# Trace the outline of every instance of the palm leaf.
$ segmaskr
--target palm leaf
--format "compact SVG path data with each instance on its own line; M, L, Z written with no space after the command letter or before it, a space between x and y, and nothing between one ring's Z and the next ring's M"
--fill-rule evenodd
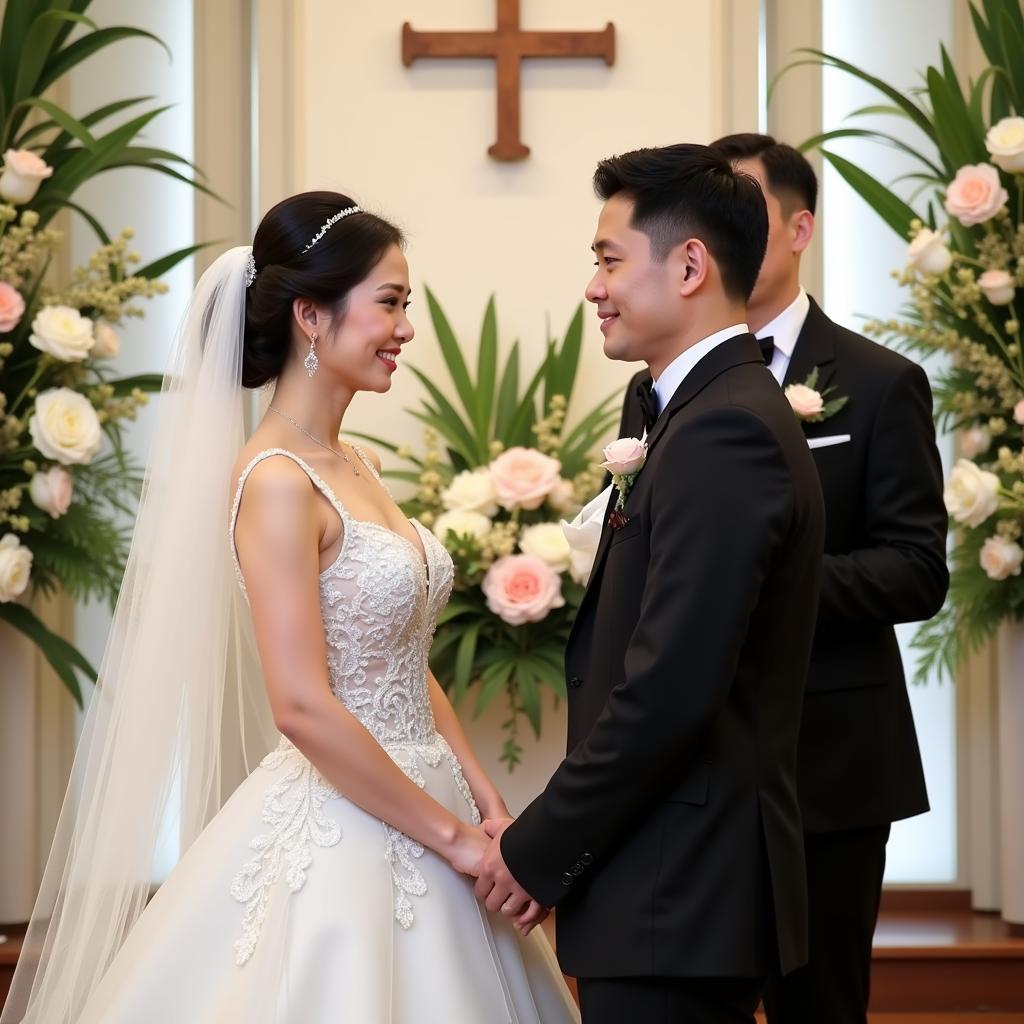
M488 301L481 330L478 358L476 389L477 402L474 411L477 440L486 457L490 434L491 419L494 409L497 362L497 332L495 302L493 294Z
M170 61L171 52L164 42L153 34L141 29L126 27L112 27L99 29L80 38L55 54L47 63L43 70L36 87L37 92L43 93L56 81L78 64L100 50L123 39L134 38L148 39L156 43L164 49Z
M433 293L427 287L426 292L430 314L437 338L449 373L465 410L471 417L477 406L475 390L471 382L466 364L455 336L445 315Z
M869 174L856 165L832 152L822 149L822 154L849 184L902 239L908 239L911 222L918 216L912 208Z

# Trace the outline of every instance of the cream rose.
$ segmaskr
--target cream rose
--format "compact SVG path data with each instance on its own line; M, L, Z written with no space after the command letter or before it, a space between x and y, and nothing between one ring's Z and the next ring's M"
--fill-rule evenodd
M910 243L907 253L907 262L910 267L923 273L940 276L949 268L952 262L952 254L943 241L940 234L927 228L922 228Z
M1014 407L1013 415L1014 421L1018 424L1024 426L1024 399L1019 400Z
M93 406L84 396L67 388L58 388L45 391L37 397L34 412L29 423L29 431L35 446L44 456L64 464L87 464L100 449L102 438L101 426Z
M107 323L99 320L94 326L94 343L90 353L90 357L107 359L116 357L120 350L120 341L118 333Z
M998 494L1000 483L999 478L993 473L983 470L970 460L961 458L957 462L945 487L943 496L948 513L959 523L976 528L997 510L999 502Z
M87 358L94 344L92 321L82 315L72 307L57 305L41 308L33 321L29 341L36 348L51 355L60 360L70 362L81 361Z
M1018 544L1000 536L996 535L986 539L982 547L979 560L982 567L990 579L1000 581L1012 576L1020 575L1022 563L1024 563L1024 550Z
M451 510L478 512L486 516L494 516L498 510L494 486L489 470L485 467L480 469L462 471L456 475L449 486L441 494L442 503L446 509Z
M543 620L551 610L563 606L565 602L562 596L560 576L540 558L532 555L522 554L504 556L493 563L480 585L489 609L511 626Z
M1007 305L1013 301L1015 290L1015 281L1012 275L1004 270L993 270L989 269L980 275L977 282L987 300L992 304L998 306Z
M36 194L43 180L53 175L53 168L48 165L33 151L24 150L7 150L4 155L4 168L0 176L0 196L9 203L20 205L30 202Z
M56 520L66 513L70 505L73 493L73 483L71 475L63 468L55 466L48 470L34 474L30 483L29 491L31 499L35 505Z
M824 408L824 401L822 395L815 390L802 384L791 384L785 390L785 396L794 412L800 419L812 419L821 414Z
M961 440L961 454L969 460L989 450L991 443L991 436L989 430L983 426L974 426L964 431Z
M520 536L519 547L524 554L536 556L558 572L564 572L569 568L571 560L571 549L560 525L556 523L541 523L524 528Z
M0 538L0 603L11 602L26 590L29 582L33 557L32 552L22 545L16 534L9 533Z
M520 508L527 510L537 509L560 481L561 466L558 460L535 449L523 447L513 447L508 449L490 463L489 470L499 504L506 509Z
M442 543L446 541L449 531L460 537L467 535L479 540L488 533L492 525L491 520L481 513L467 510L452 510L441 514L434 523L433 530L435 535Z
M961 167L947 189L945 206L948 213L967 227L989 221L1008 201L1008 193L1001 185L998 170L989 163Z
M603 449L605 460L600 465L614 476L626 476L637 473L644 463L647 455L647 444L639 439L631 437L617 439Z
M986 136L985 143L994 163L1005 172L1017 174L1024 173L1024 117L1016 116L1009 116L1002 119L990 128Z
M553 487L547 498L548 505L555 511L561 513L567 512L575 506L574 488L572 481L563 478Z
M20 292L7 282L0 282L0 333L7 333L11 331L18 325L25 311L25 302Z

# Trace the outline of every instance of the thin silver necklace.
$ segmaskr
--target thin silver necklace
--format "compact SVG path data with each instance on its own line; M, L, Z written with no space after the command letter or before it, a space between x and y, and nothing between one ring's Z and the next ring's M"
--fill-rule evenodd
M319 440L306 430L290 416L284 413L272 405L268 405L268 409L290 422L293 426L320 447L343 459L350 467L355 476L360 476L360 472L343 451L339 451Z

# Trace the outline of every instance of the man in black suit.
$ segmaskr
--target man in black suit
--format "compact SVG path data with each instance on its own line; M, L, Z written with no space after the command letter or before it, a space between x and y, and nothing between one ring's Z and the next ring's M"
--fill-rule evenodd
M612 493L592 575L564 655L569 697L568 754L543 792L514 823L486 823L495 840L478 868L477 895L527 928L545 907L557 906L558 956L565 972L577 976L585 1024L751 1022L767 975L801 965L806 959L805 879L794 767L800 711L819 588L824 526L820 486L800 427L767 369L743 318L767 240L767 215L760 187L704 146L679 145L616 156L599 164L594 183L603 206L593 247L598 267L585 293L600 316L606 356L647 362L656 381L645 463L629 486Z
M817 369L816 390L833 389L827 399L845 397L846 405L827 420L803 424L822 483L826 509L825 571L800 734L798 773L809 885L810 959L807 967L786 977L771 977L765 999L769 1024L865 1024L869 994L871 951L891 822L929 810L915 730L893 624L930 618L942 605L948 584L945 550L947 515L943 505L941 467L935 444L930 388L925 373L915 363L833 323L799 286L800 257L813 235L817 181L812 167L800 152L765 135L741 134L720 139L711 147L763 184L771 225L766 256L747 309L747 322L761 341L774 377L784 386L803 383ZM629 387L623 417L624 429L637 429L643 413L634 392L647 375L638 373Z

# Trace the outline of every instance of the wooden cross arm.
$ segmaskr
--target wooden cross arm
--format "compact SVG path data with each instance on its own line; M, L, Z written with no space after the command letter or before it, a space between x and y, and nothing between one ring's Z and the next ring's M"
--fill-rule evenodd
M410 67L416 59L426 57L468 57L493 58L496 54L497 46L494 31L466 32L455 33L449 32L423 32L413 29L410 23L404 22L402 28L402 59L404 66Z
M499 39L495 31L463 32L439 32L417 31L407 22L402 25L402 62L407 68L418 58L495 58L502 50L512 56L535 58L572 57L601 57L609 67L615 63L615 27L609 22L602 31L584 32L523 31L513 39Z
M615 29L609 22L602 31L586 32L523 31L519 36L516 47L520 56L531 58L562 57L601 57L607 66L613 66L615 59Z

